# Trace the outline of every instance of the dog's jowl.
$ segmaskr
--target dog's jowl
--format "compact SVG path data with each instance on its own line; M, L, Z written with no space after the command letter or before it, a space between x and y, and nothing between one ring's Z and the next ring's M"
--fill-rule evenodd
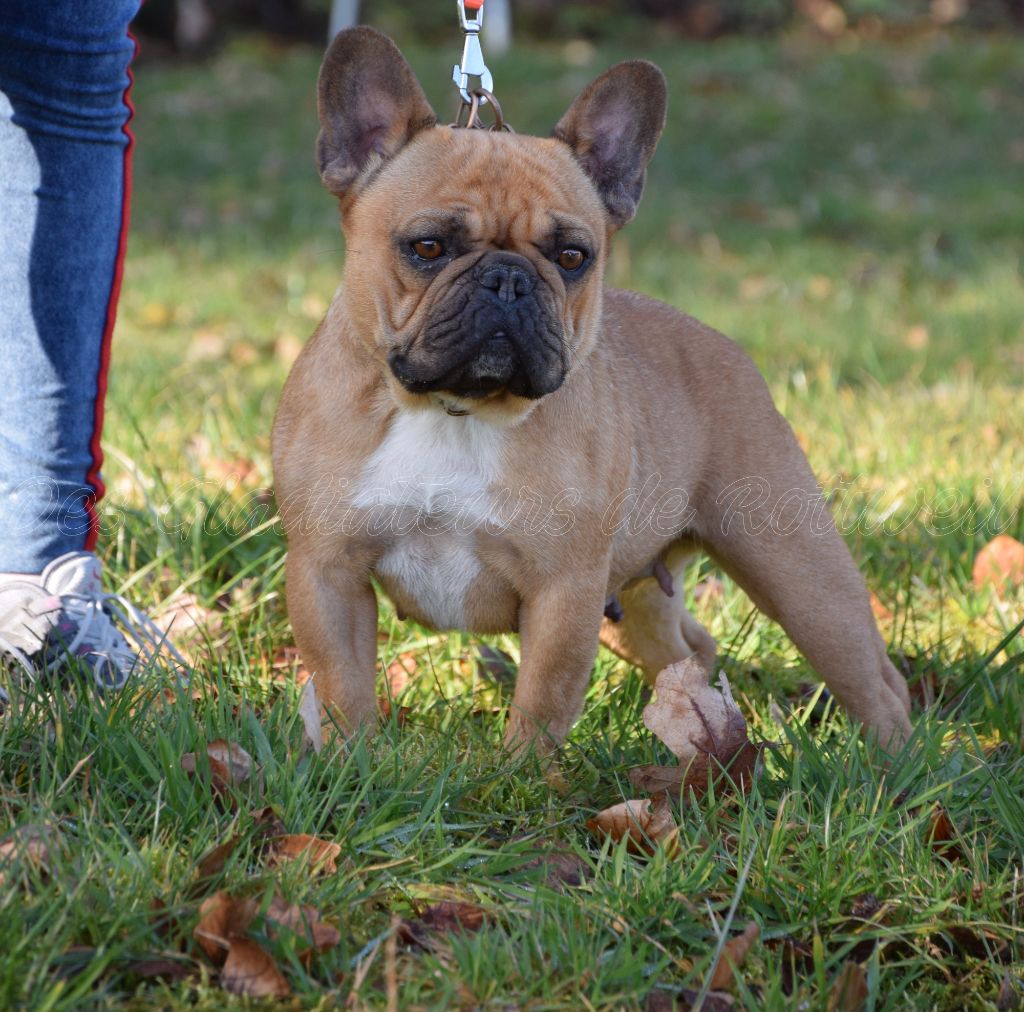
M439 126L407 63L388 38L363 27L337 36L320 70L318 159L322 183L338 198L348 251L343 285L287 381L274 428L274 478L289 542L286 589L296 640L326 704L345 729L375 722L376 579L402 614L439 629L520 633L523 652L506 736L512 746L558 743L578 714L600 639L652 677L666 664L694 654L708 667L714 663L714 641L683 607L682 574L695 553L707 552L785 629L851 714L886 746L896 747L909 733L907 688L888 659L873 619L864 583L832 522L808 463L749 358L732 341L675 310L637 294L605 288L602 276L612 235L633 217L665 116L666 86L660 70L645 61L621 63L590 84L546 138Z

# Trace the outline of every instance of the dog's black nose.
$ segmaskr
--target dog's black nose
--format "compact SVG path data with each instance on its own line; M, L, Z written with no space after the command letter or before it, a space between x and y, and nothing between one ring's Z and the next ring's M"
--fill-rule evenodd
M485 288L494 291L501 302L510 303L531 293L535 287L536 277L528 261L520 257L487 260L478 268L477 278L480 285Z

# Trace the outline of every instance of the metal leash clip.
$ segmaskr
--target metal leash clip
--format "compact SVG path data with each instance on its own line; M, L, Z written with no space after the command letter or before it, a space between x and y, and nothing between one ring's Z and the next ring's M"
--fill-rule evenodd
M483 0L469 0L469 7L474 16L467 16L467 0L457 0L460 25L465 35L464 47L461 64L456 64L453 69L453 80L465 104L469 105L473 102L472 91L487 93L493 92L493 78L484 61L479 35L483 22ZM470 78L476 78L479 83L476 88L470 89ZM478 99L483 105L488 101L484 96Z

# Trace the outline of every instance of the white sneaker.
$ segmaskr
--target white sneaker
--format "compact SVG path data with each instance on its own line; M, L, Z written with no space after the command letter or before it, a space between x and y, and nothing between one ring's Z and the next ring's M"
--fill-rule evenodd
M154 661L162 651L187 674L187 662L146 615L121 596L104 592L101 583L101 563L91 552L79 551L65 554L49 563L37 581L11 579L0 583L0 655L13 660L33 680L58 674L76 660L88 666L99 689L106 691L121 689L138 668ZM135 644L133 648L116 624L115 619ZM0 687L0 704L5 700Z

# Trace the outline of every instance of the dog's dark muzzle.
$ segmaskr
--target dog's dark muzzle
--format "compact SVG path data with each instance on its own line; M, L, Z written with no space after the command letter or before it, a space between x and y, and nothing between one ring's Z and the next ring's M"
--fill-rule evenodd
M470 275L454 290L414 342L408 348L391 352L387 362L398 381L413 393L446 392L464 398L481 398L502 391L534 400L558 389L566 375L561 331L537 294L539 279L528 259L501 251L484 256Z

